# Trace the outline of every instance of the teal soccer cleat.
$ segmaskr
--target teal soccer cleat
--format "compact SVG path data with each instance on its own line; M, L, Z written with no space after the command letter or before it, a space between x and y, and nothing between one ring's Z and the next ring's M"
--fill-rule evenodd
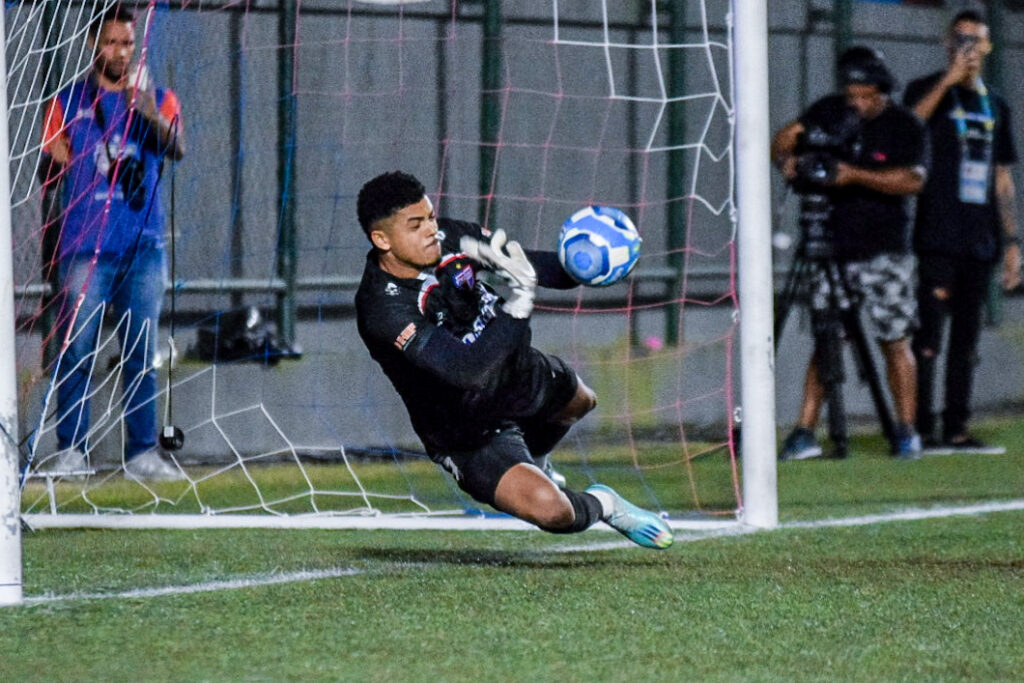
M612 510L603 521L638 545L656 549L665 549L672 545L674 537L667 523L654 513L635 506L609 487L601 484L594 484L584 491L595 496L603 503L610 498Z

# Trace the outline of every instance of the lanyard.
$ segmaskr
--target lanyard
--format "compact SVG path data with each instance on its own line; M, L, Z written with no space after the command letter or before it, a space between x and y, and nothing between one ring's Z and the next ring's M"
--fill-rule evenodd
M951 115L955 122L962 152L962 158L967 158L968 152L968 141L970 134L967 124L968 120L981 123L985 132L982 138L984 145L983 156L986 161L991 160L995 122L987 88L979 78L977 85L981 113L966 111L961 102L956 87L950 89L954 107Z

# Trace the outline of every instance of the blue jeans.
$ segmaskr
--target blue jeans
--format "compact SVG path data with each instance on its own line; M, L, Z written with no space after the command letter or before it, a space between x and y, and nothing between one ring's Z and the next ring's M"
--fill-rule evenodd
M96 361L96 352L101 333L101 321L116 324L123 357L123 404L126 439L124 456L127 460L155 446L157 434L156 417L156 372L153 366L158 340L158 324L165 287L165 261L162 243L143 239L132 252L124 256L101 254L94 268L90 255L74 256L61 263L61 280L63 303L59 321L61 339L70 339L58 360L60 377L57 392L57 429L58 447L62 449L73 447L87 452L90 417L89 402L89 385ZM81 302L76 315L75 310L79 297Z

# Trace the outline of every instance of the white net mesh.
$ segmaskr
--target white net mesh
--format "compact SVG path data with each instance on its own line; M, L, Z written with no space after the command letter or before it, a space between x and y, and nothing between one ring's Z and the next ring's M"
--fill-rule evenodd
M609 479L640 504L678 516L697 511L730 513L739 505L732 425L735 304L730 36L725 2L690 3L686 14L668 15L662 3L505 3L498 22L481 5L435 1L404 6L310 1L290 10L243 2L137 4L136 51L157 85L177 93L188 151L182 162L165 164L156 191L167 212L165 253L173 259L159 330L133 327L114 303L76 313L75 297L55 297L60 263L52 239L61 232L69 198L52 210L39 179L45 108L58 92L87 77L93 56L85 30L90 20L116 3L47 4L28 1L7 3L7 48L24 478L24 509L31 513L125 513L410 516L484 512L423 455L404 408L356 335L351 302L368 246L355 220L355 196L363 181L397 167L421 177L441 214L503 228L528 247L553 249L562 221L587 203L618 206L633 218L645 240L635 277L611 288L542 293L533 324L535 346L565 358L599 395L599 408L571 431L554 455L573 488ZM181 480L162 483L124 475L132 414L156 407L158 429L176 425L184 434L184 447L163 454ZM77 404L60 405L60 383L68 381L66 350L77 337L64 323L71 314L103 318L87 356L77 361L89 386ZM140 378L131 375L131 349L147 346L155 332L157 394L139 404ZM56 423L71 414L86 457L81 468L61 468ZM300 358L267 356L268 330L277 332L269 349L302 347Z

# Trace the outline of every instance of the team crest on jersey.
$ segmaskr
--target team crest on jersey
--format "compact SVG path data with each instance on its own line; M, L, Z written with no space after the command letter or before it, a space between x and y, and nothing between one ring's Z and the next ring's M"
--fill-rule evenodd
M399 334L394 341L394 345L400 350L404 350L415 336L417 331L415 323L409 323Z
M456 270L452 276L453 284L460 289L472 289L475 285L475 276L472 266L467 263L466 264L456 263Z
M388 282L385 287L385 294L389 296L397 296L399 293L399 289L397 285L392 282Z

